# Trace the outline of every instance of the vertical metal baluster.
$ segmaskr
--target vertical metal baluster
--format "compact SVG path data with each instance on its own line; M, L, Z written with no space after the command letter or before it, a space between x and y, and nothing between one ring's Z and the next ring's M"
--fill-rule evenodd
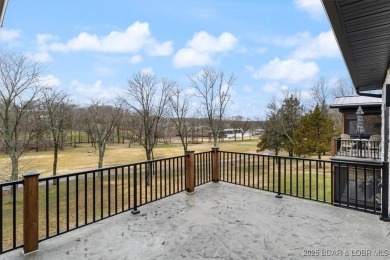
M100 200L101 198L100 203L100 207L101 207L100 211L101 219L105 218L104 217L104 190L103 192L104 188L104 177L103 172L101 169L100 171Z
M118 170L117 166L114 170L114 179L115 177L114 184L114 191L115 195L114 202L115 214L119 213L118 212Z
M349 164L347 164L347 207L349 208L350 203L349 192Z
M76 188L76 203L75 207L76 213L75 211L76 217L76 228L78 228L79 220L79 181L78 179L79 175L74 176L76 177L75 190Z
M131 198L130 193L131 195L131 188L130 173L130 166L127 166L128 180L128 187L127 191L128 195L128 210L130 210L131 206Z
M299 197L299 169L298 171L299 165L299 159L296 159L296 196Z
M143 205L142 188L143 177L142 176L142 165L144 164L139 164L139 179L138 177L139 181L139 186L140 184L139 188L138 201L139 199L138 204L139 206ZM145 168L144 173L145 179L146 177L146 170ZM146 182L145 185L146 187Z
M175 159L172 159L172 164L173 162L172 168L173 172L172 173L172 184L173 184L172 186L173 190L173 194L177 193L176 192L175 185L175 170L176 168Z
M115 187L114 189L115 195L115 214L117 214L117 206L118 198L117 200L118 195L117 193L118 191L117 186L118 186L117 182L118 176L117 168L115 168L114 175L115 179L114 183Z
M341 184L340 186L341 182L341 165L339 162L339 165L338 170L339 168L338 175L338 184L339 182L338 189L338 194L339 194L338 198L339 202L338 200L339 205L341 205L342 201Z
M312 197L312 162L310 159L309 164L309 199L313 198Z
M176 189L177 190L175 191L180 192L180 169L179 158L175 158L176 162L176 186L177 184Z
M367 208L367 198L366 200L367 196L366 194L367 190L367 176L366 165L364 165L364 209L366 212Z
M318 201L318 189L319 191L318 182L318 172L319 164L321 164L321 162L317 161L316 162L316 201Z
M273 185L272 190L274 193L275 189L275 162L277 158L273 156L272 159L272 167L273 171L272 169L273 174L272 179L273 177L272 183L273 181L272 187Z
M371 166L373 169L373 173L374 189L374 194L373 192L374 200L374 213L377 213L376 206L376 197L377 191L376 187L377 189L376 176L376 171L377 167L375 166ZM381 209L383 210L387 210L387 208L385 209Z
M111 171L112 170L108 169L108 174L107 178L108 182L108 216L111 216Z
M286 189L286 173L287 175L286 170L287 172L286 163L286 158L283 158L284 168L283 166L284 170L284 192L282 193L287 194Z
M125 174L124 169L124 167L121 167L121 190L122 188L121 192L122 206L122 212L124 212L125 211L124 206L124 172Z
M334 191L335 193L333 185L334 173L334 167L333 163L330 163L331 167L331 174L330 172L331 176L330 175L331 179L330 185L331 193L331 203L333 206L334 200Z
M93 176L92 175L93 179L92 188L93 197L92 195L93 205L93 222L95 222L96 216L96 197L95 199L96 195L96 182L95 171L92 172Z
M245 163L245 155L240 154L239 164L239 168L240 182L242 179L242 175L243 177L243 181L244 183L240 183L240 184L245 185L245 178L246 170ZM242 159L242 155L244 158L244 159ZM242 171L244 171L243 175L242 172Z
M255 183L254 185L255 181L255 155L252 155L252 187L255 187Z
M326 162L324 162L323 165L323 202L326 202L326 180L325 175L326 177L326 170L325 172L326 166Z
M166 185L167 187L166 182L166 168L167 170L166 164L166 160L164 160L164 197L168 196L167 195L167 189Z
M246 170L247 166L246 168L247 165L245 161L246 155L247 154L242 155L244 156L244 185L245 187L245 183L246 175L245 177L246 173ZM249 175L248 177L248 187L249 185ZM249 172L249 168L248 166L248 170ZM249 163L248 164L249 166Z
M46 201L45 200L46 208L46 237L49 237L49 232L50 234L49 230L50 226L49 225L50 221L49 223L49 180L46 180L45 183L45 187L46 185L45 189L46 195L45 193Z
M230 183L233 183L233 157L232 153L227 153L228 160L228 164L229 163L227 167L229 169L230 167L230 172L228 169L228 182L229 180L229 174L230 176Z
M162 189L163 191L162 186L162 161L159 161L159 171L160 175L159 173L160 179L159 177L160 181L160 200L162 197Z
M265 171L264 173L265 169L265 165L264 160L265 158L263 154L262 159L262 187L263 191L265 189L264 184L265 186Z
M69 176L67 176L66 181L66 199L67 197L66 204L66 210L67 214L66 217L66 221L67 231L69 231L69 195L70 197L69 188Z
M157 164L158 164L157 160L154 164L154 168L155 180L155 200L159 199L158 198L158 169Z
M56 198L57 214L56 218L57 224L57 234L61 233L60 232L60 216L59 218L60 213L60 209L59 194L60 184L60 180L59 177L56 185Z
M306 161L302 160L303 170L303 198L307 197L305 195L305 162Z
M84 200L85 204L84 202L85 209L84 207L85 213L84 211L85 215L85 226L87 223L87 217L88 209L87 211L88 206L87 199L87 175L85 172L84 177L84 194L85 202Z
M173 194L171 192L171 159L168 159L168 169L169 183L169 195Z
M292 167L293 161L292 163L292 158L290 158L290 195L292 195Z
M357 192L358 188L358 184L357 180L358 176L357 175L358 169L356 164L355 169L355 209L359 208L358 207L358 194ZM366 185L365 183L364 185Z
M235 184L237 184L237 154L234 154L235 156L234 170L235 172Z
M257 156L257 186L258 190L260 186L260 179L259 181L260 173L260 156L257 155L256 158Z
M271 157L267 156L267 191L271 190L270 189L270 158Z
M13 248L17 247L16 246L16 200L17 202L16 194L16 190L18 187L18 185L16 184L12 184L13 188L12 189L12 202L13 220Z

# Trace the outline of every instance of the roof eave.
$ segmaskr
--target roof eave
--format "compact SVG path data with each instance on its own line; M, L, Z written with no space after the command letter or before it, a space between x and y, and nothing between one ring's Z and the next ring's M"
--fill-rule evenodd
M350 76L355 87L355 89L359 89L358 83L358 79L356 70L353 61L351 52L349 46L342 20L340 16L339 8L335 0L321 0L328 16L329 21L331 25L340 50L342 54L344 61L348 69Z

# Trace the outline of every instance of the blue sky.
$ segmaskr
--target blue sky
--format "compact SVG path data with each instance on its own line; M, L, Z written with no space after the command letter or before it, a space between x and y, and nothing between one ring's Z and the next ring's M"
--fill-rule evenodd
M236 83L232 90L232 102L227 110L230 116L239 115L246 117L265 119L265 106L274 97L281 97L282 90L299 90L303 99L310 97L310 86L321 76L328 78L331 89L333 80L339 77L349 78L348 74L320 0L265 0L251 1L213 0L144 0L140 1L110 0L72 0L64 1L36 0L9 0L3 27L0 31L0 50L21 52L42 63L46 68L44 80L56 88L68 90L73 100L85 104L91 98L114 98L118 95L123 95L127 80L135 73L141 70L150 70L157 76L176 80L182 88L189 88L188 76L199 72L203 66L209 66L229 74L233 73L237 78Z

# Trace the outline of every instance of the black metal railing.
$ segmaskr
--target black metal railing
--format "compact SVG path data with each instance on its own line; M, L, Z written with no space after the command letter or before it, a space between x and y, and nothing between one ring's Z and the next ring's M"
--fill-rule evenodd
M0 249L0 253L6 252L23 246L23 234L22 230L23 220L23 181L12 181L14 182L0 183Z
M200 153L195 153L195 186L198 186L207 183L211 181L212 166L211 159L211 152L202 152Z
M138 163L105 168L58 176L39 179L39 202L38 206L39 216L39 242L115 215L138 207L185 190L185 156L174 157ZM24 181L17 181L0 184L1 189L0 222L0 254L23 246L23 187Z
M35 182L38 187L38 202L39 222L38 226L39 242L126 211L138 212L137 207L172 195L186 190L187 180L193 180L193 186L198 186L209 182L213 179L276 193L279 197L283 194L373 213L382 213L382 204L387 205L386 195L381 194L382 180L382 170L386 168L380 163L363 163L348 161L323 160L231 152L214 150L210 152L196 153L190 156L181 156L111 167L40 179ZM23 189L29 187L24 180L0 184L0 254L23 246ZM192 177L187 179L186 174Z
M382 164L375 164L352 162L343 162L291 157L275 156L221 151L219 155L221 180L227 182L277 193L287 195L318 201L379 214L381 211L380 183Z
M336 147L335 156L351 157L355 158L376 159L381 159L381 141L375 141L363 139L350 139L346 140L342 139L335 139L331 141L335 143L334 147Z

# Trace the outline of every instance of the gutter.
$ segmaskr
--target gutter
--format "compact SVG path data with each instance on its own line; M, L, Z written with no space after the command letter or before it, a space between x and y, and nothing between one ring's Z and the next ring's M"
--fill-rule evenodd
M359 89L356 89L356 93L360 96L374 97L378 98L382 98L382 93L378 94L369 93L361 92L360 93Z

